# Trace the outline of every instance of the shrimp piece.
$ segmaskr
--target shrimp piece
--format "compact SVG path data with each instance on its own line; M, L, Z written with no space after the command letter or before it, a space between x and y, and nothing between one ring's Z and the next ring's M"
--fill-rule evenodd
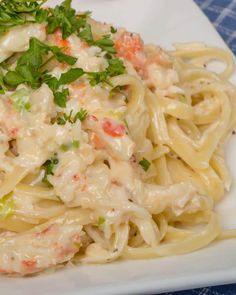
M35 273L69 260L79 251L81 242L81 237L83 234L82 227L77 218L78 213L75 209L67 212L63 215L25 232L21 233L8 235L0 239L0 272L7 274L16 274L25 275Z
M101 149L105 147L105 145L99 137L100 136L97 136L93 131L90 136L90 139L94 147L98 149Z
M126 132L126 128L125 128L124 124L118 123L105 118L102 124L103 131L109 135L113 137L120 137L124 136Z
M54 34L54 41L56 44L57 45L62 48L65 49L66 54L71 54L71 44L69 40L67 39L63 39L62 37L62 33L60 29L58 29L54 32L53 36Z
M78 81L80 82L74 82L68 85L69 90L70 94L69 98L71 99L75 99L77 100L78 98L81 99L81 97L84 97L86 93L86 84L82 82Z
M173 62L171 57L160 47L153 45L148 45L146 46L145 47L145 52L147 59L146 66L147 66L151 64L156 64L166 68L170 68L172 66Z
M124 159L129 160L133 153L134 147L134 143L129 137L126 133L127 133L126 129L124 124L118 121L108 118L99 119L94 116L89 115L87 119L85 125L87 129L93 131L97 136L103 147L109 151L111 155L120 159ZM91 138L92 139L95 137Z
M147 45L149 46L145 46L145 52L147 60L144 68L143 77L148 82L148 86L151 87L160 88L165 89L178 82L178 78L176 72L173 68L173 62L171 56L166 53L162 48L152 45Z
M143 41L140 37L139 35L130 33L128 32L124 32L115 42L115 47L117 51L117 55L126 59L132 63L134 67L138 72L142 71L145 65L146 61L146 59L144 51L144 45Z

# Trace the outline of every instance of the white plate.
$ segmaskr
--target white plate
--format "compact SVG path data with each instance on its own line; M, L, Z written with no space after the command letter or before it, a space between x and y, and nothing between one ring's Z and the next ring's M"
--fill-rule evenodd
M236 240L230 240L216 243L204 249L187 255L150 260L118 262L106 265L82 266L72 269L60 270L55 273L31 278L22 278L12 279L0 277L0 294L9 295L81 295L132 294L145 294L184 289L219 284L236 282ZM191 0L79 0L75 0L74 4L81 10L92 10L94 18L126 27L132 31L140 32L146 42L155 42L169 48L173 42L203 41L210 45L222 47L226 46L206 18ZM234 185L230 193L220 206L219 210L225 227L229 228L236 227L236 190ZM233 136L227 149L227 157L231 172L236 179L236 136ZM58 1L50 0L51 5ZM233 80L236 81L236 75Z

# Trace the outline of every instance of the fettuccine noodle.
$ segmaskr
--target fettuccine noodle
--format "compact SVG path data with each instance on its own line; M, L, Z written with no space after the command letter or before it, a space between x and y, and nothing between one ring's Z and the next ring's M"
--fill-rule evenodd
M71 68L79 68L88 74L64 85L69 91L65 107L56 104L51 86L45 82L33 89L28 82L23 82L16 87L8 87L1 96L0 115L0 273L25 275L42 271L48 268L71 261L75 263L105 263L120 259L151 258L188 253L206 246L215 240L236 237L236 230L223 231L214 208L231 186L231 179L226 166L224 154L224 144L234 129L236 117L236 88L228 81L234 69L232 55L224 49L210 48L201 43L175 44L175 50L167 52L157 46L144 44L140 36L120 28L116 30L108 25L97 22L88 17L95 41L109 33L116 52L113 56L124 64L123 72L108 76L107 80L91 84L91 73L101 73L107 70L110 58L102 47L87 42L74 33L64 40L60 28L49 34L47 30L47 22L18 25L0 37L0 51L1 61L9 64L7 69L2 66L3 74L16 68L17 59L28 50L30 38L36 38L45 44L56 46L77 59L73 66L52 59L44 65L47 73L58 79ZM226 67L219 73L208 69L209 64L217 59ZM24 93L24 102L22 96L16 98L19 93ZM72 119L79 113L77 120Z

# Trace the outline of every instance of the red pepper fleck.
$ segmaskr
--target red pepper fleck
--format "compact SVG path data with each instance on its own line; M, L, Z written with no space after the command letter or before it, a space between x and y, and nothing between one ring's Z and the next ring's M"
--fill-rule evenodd
M73 176L73 180L75 181L79 181L80 179L80 174L78 173L74 175Z
M113 137L122 137L126 132L125 126L122 124L110 121L109 119L105 119L102 125L102 127L105 133L106 133Z

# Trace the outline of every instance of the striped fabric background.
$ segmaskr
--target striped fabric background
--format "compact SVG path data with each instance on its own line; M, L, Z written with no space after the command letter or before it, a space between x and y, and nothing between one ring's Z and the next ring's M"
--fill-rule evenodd
M213 24L224 40L228 45L236 56L236 0L195 0L195 1L207 16Z

